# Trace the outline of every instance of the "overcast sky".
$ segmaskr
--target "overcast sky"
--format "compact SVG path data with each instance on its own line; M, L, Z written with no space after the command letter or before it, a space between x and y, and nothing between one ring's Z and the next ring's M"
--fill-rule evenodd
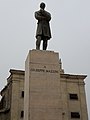
M66 73L79 74L83 74L88 75L87 79L85 81L86 85L85 85L87 101L88 109L88 114L90 114L90 102L89 104L90 98L90 92L89 94L90 88L90 58L90 0L43 0L46 4L46 10L47 10L51 13L52 17L51 23L52 35L52 39L49 41L48 50L59 52L60 58L62 59L63 67ZM24 70L24 66L25 60L29 50L34 49L35 49L35 37L36 27L37 23L34 17L34 12L38 10L39 8L39 3L43 1L39 0L0 0L0 90L4 87L6 83L6 79L9 75L9 71L11 68L16 69L20 69Z

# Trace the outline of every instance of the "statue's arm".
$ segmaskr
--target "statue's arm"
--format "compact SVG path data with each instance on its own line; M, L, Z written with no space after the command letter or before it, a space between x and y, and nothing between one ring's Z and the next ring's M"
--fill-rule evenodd
M38 20L43 20L47 18L41 15L37 12L35 12L35 18Z
M51 14L49 13L50 12L44 11L41 13L45 16L46 20L50 21L51 19Z

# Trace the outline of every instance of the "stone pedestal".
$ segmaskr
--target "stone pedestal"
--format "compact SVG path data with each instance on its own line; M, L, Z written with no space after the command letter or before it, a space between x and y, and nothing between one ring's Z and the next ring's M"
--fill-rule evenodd
M32 50L30 50L25 63L25 91L24 108L24 120L62 120L61 116L62 116L61 110L62 112L61 108L60 83L60 71L59 58L59 54L52 51L33 50Z

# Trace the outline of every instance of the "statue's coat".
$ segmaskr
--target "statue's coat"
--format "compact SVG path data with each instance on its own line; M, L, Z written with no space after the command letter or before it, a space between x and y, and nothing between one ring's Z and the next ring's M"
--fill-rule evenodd
M40 10L35 12L35 17L38 21L37 26L36 37L37 39L37 36L41 35L42 37L42 35L46 37L47 37L48 41L51 37L51 34L49 22L51 19L51 14L48 12L44 10L42 13Z

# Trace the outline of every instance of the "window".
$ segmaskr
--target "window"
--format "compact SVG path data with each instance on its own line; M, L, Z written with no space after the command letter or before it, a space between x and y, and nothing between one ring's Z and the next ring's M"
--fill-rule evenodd
M21 97L24 98L24 91L21 92Z
M78 95L76 94L69 94L69 98L73 100L78 100Z
M21 118L25 117L24 116L24 111L21 111Z
M80 118L80 116L79 112L71 112L71 118Z

